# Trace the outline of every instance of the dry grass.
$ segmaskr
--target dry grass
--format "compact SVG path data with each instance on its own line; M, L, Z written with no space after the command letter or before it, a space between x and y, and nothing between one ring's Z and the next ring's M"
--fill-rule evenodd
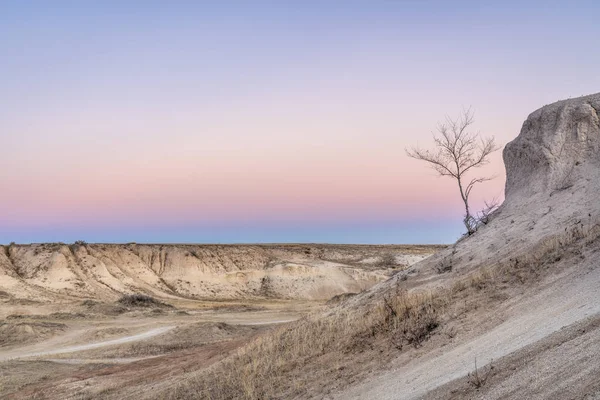
M21 322L5 321L0 321L0 347L5 346L9 346L18 344L20 345L37 341L38 340L50 337L57 333L65 330L67 326L63 324L43 321L25 321Z
M248 400L323 397L338 385L342 386L361 379L361 374L371 366L381 368L408 345L419 347L435 332L462 312L481 306L491 307L494 292L511 285L532 282L567 253L575 253L600 238L600 225L594 224L585 227L579 224L560 235L549 237L526 254L491 266L482 267L444 287L428 292L405 292L400 286L366 309L339 309L332 315L313 315L264 335L243 348L234 356L191 378L169 395L173 399L244 399Z
M420 346L440 324L440 317L448 300L448 294L444 291L440 290L435 293L429 292L409 294L396 285L396 293L392 296L386 296L378 309L375 317L374 326L383 329L384 333L388 336L395 347L400 350L406 344L410 344L416 347Z
M320 376L335 374L346 378L355 374L353 370L345 367L360 353L366 354L376 349L380 352L394 347L399 349L407 343L418 347L439 324L439 313L443 308L444 299L432 293L420 293L410 294L399 290L371 308L358 313L341 310L335 315L326 318L311 316L261 337L209 371L203 373L171 394L171 398L182 399L202 398L207 399L259 399L288 398L305 394L304 390ZM311 366L307 374L306 365Z
M465 278L455 281L452 290L458 292L469 287L480 289L490 285L507 284L524 284L535 281L550 268L558 262L567 257L584 258L583 252L586 247L597 241L600 236L600 223L589 220L586 224L579 222L562 233L549 236L523 254L501 261L490 267L481 267L474 271Z
M397 263L396 259L393 253L384 253L384 254L380 256L378 261L376 262L376 266L380 268L394 267L398 264Z
M203 346L209 344L225 342L251 336L260 331L263 327L257 326L230 325L222 322L214 323L201 322L177 328L168 334L149 341L140 341L124 347L118 356L123 357L135 357L139 356L164 354L187 349Z

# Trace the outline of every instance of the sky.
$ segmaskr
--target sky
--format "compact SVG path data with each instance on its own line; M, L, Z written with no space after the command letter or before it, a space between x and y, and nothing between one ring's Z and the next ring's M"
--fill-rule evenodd
M600 3L593 1L556 2L406 1L230 1L208 2L176 1L0 1L0 244L56 241L186 243L321 242L340 243L451 243L461 235L463 210L455 181L440 177L424 164L405 156L405 148L416 145L428 148L438 122L470 106L475 113L474 129L504 145L517 136L526 115L547 103L600 91L600 53L598 49ZM497 178L473 189L472 202L477 209L485 199L503 198L504 170L500 150L480 172Z

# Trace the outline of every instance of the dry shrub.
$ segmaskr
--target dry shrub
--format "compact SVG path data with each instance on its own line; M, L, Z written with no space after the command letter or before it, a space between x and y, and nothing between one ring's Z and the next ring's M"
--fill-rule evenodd
M435 267L436 271L440 274L450 272L452 271L454 264L454 256L456 255L457 251L456 247L454 247L450 255L447 256L442 259Z
M439 294L435 295L431 292L423 293L414 293L409 295L406 291L397 290L393 297L384 297L383 303L379 310L384 327L388 333L392 342L396 348L401 349L404 344L411 344L415 347L420 346L440 324L440 315L445 305L446 299Z
M130 307L170 307L170 306L153 298L153 297L141 294L128 294L122 296L118 301L119 304Z
M237 354L197 376L171 394L171 398L178 399L202 398L215 400L228 399L260 399L289 398L299 395L324 375L350 376L354 373L347 366L355 362L358 354L374 350L378 352L394 347L401 350L403 344L420 345L440 323L439 316L445 300L431 293L408 293L397 289L395 293L367 310L340 311L336 314L326 317L313 315L262 336L247 346L239 350Z
M347 292L346 293L342 293L334 296L329 299L326 303L328 305L335 305L339 304L348 299L357 295L359 293Z
M451 259L447 257L446 257L440 261L435 267L436 271L440 274L444 273L451 272L453 268L453 264Z
M393 267L397 265L396 256L392 253L385 253L379 257L379 259L376 264L377 267L382 268Z
M492 363L480 370L478 369L477 365L477 361L475 358L475 368L473 372L468 373L467 378L469 385L473 386L474 388L478 389L485 385L488 379L491 375L493 373L494 367Z
M600 236L600 223L593 220L590 215L590 219L585 223L578 221L562 233L548 236L542 240L535 246L524 254L520 256L512 258L499 264L496 269L496 273L505 279L509 279L517 280L520 284L534 279L551 266L565 257L576 255L582 257L582 250L596 242Z
M87 307L91 307L95 306L99 304L97 301L90 299L86 299L80 304Z
M454 282L451 292L456 293L472 288L480 290L501 282L505 283L510 282L518 284L523 284L534 281L551 266L569 256L578 256L583 257L582 250L597 241L600 236L600 224L589 221L586 225L580 222L575 224L570 228L559 234L552 235L543 239L525 253L499 262L491 267L480 267L465 277Z

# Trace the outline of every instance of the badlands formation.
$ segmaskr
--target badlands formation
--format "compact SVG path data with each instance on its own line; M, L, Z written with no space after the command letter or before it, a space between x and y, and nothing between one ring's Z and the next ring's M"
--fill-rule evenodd
M79 299L87 298L102 301L115 301L123 294L140 293L166 299L196 299L215 300L271 298L276 299L326 300L338 294L360 292L388 278L393 273L427 257L442 247L431 246L305 245L194 245L90 244L79 242L75 244L41 244L0 246L0 292L6 298L41 301Z
M412 265L407 249L325 246L208 246L16 245L0 248L0 278L5 321L0 322L0 398L88 399L444 399L600 399L600 93L545 106L528 116L518 137L503 149L507 176L505 202L476 233ZM201 308L197 299L220 300L220 292L230 299L276 299L279 303L254 310L233 308L221 313ZM292 308L282 299L325 299L339 293L358 291L374 284L370 289L311 308L310 315ZM176 308L159 303L152 307L113 306L121 294L135 292L152 295ZM53 304L73 304L60 310L35 311ZM394 253L398 267L389 268L389 252Z

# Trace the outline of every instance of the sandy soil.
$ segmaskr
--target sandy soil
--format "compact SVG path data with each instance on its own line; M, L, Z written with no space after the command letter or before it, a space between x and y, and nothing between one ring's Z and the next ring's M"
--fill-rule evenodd
M529 345L510 355L494 361L491 368L480 368L479 373L485 381L481 387L476 387L472 378L468 377L453 381L427 394L425 398L433 400L450 399L486 399L519 398L536 400L547 399L600 399L600 365L594 360L600 352L600 316L596 314L577 323L562 328L541 341ZM525 378L528 384L522 384Z
M77 318L81 305L59 306L63 311L60 322L61 328L50 337L42 334L38 341L0 346L0 398L22 399L37 398L60 398L103 397L118 384L130 388L119 391L118 399L140 391L138 385L146 385L149 380L155 385L168 385L172 371L197 370L210 365L228 354L255 336L277 325L296 320L306 313L322 307L320 302L262 302L258 305L243 307L236 303L219 303L217 307L208 308L203 302L186 301L187 309L173 308L156 313L154 309L133 309L116 316L91 315L86 318ZM13 307L27 314L10 320L25 325L55 321L51 313L44 315L33 314L37 309L33 306L27 307L20 305ZM128 365L126 371L120 367ZM153 374L161 375L159 380Z
M79 345L60 348L56 349L37 352L17 352L15 356L10 354L0 357L0 361L20 359L34 357L46 357L52 355L77 352L124 344L137 341L149 339L155 336L163 334L175 328L175 326L165 326L167 327L154 328L141 333L110 340Z
M451 345L432 351L401 366L370 380L366 383L335 395L340 399L405 399L428 398L429 392L438 387L473 372L476 359L478 367L484 369L493 361L514 353L555 333L566 327L577 324L587 318L600 318L600 298L597 289L600 285L600 267L583 273L579 269L557 279L553 277L535 293L528 293L524 296L519 296L503 305L503 312L495 314L505 320L491 329L485 331L469 340L462 340L455 345ZM587 348L580 348L581 353L590 355ZM523 372L519 380L526 379Z

